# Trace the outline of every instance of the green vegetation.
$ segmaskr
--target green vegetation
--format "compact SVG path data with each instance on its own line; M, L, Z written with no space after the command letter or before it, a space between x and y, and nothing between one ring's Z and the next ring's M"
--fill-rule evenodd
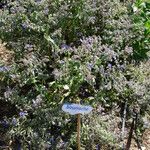
M0 60L0 103L6 103L12 107L10 115L5 114L0 118L1 122L0 130L4 131L5 135L8 140L17 141L21 144L22 149L63 149L72 150L76 149L76 116L71 116L62 112L61 107L65 102L76 102L79 98L82 104L88 104L94 106L94 111L90 114L82 117L82 129L81 133L82 149L93 150L98 146L104 149L121 149L124 139L127 139L132 120L135 120L135 128L136 138L140 140L143 131L150 126L145 120L150 114L150 71L149 67L150 47L150 3L147 1L136 0L133 4L129 2L123 3L117 0L94 0L16 0L12 1L7 0L0 12L0 39L6 43L6 48L13 52L13 63L4 66L4 62Z

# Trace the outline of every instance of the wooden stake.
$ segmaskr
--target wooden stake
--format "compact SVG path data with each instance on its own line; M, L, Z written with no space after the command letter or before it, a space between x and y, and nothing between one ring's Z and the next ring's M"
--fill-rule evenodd
M81 145L79 144L81 144L80 141L80 132L81 124L80 120L81 122L80 114L77 114L77 150L80 150Z

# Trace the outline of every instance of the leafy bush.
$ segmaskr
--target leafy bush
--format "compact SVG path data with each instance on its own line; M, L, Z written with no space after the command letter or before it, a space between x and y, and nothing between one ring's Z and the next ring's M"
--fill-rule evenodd
M137 65L136 61L140 58L146 58L148 50L148 35L147 24L143 27L135 20L137 16L142 17L137 14L130 14L126 6L115 0L106 2L103 0L98 0L94 2L90 0L70 1L65 2L61 0L47 0L39 1L27 0L23 1L19 0L18 1L8 2L6 7L0 13L1 19L0 34L0 38L7 43L7 47L14 52L14 62L10 66L9 71L2 71L0 78L5 88L2 92L1 100L8 101L12 103L21 112L8 119L10 126L8 134L11 139L19 139L24 149L28 148L43 149L50 147L54 149L67 148L75 148L76 118L62 112L61 107L64 102L76 102L77 99L81 99L81 103L92 105L95 109L93 113L97 114L97 109L100 105L105 108L105 113L110 113L113 109L117 107L117 111L113 114L120 117L119 111L122 115L122 110L125 103L128 105L128 119L132 118L133 114L133 110L138 108L138 113L142 115L148 110L149 106L147 105L149 97L149 78L147 78L149 71L144 75L146 66L142 67ZM119 141L117 136L112 134L113 130L108 131L107 125L103 126L106 120L99 121L99 116L94 121L93 116L86 116L91 121L83 123L83 130L82 137L83 147L86 147L89 142L91 147L98 144L118 148L113 142ZM87 131L91 139L87 138L85 131ZM102 122L102 126L98 125Z

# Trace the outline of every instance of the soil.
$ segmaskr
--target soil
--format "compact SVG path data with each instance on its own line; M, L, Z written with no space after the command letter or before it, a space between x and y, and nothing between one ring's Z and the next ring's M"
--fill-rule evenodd
M3 63L5 65L10 65L13 61L13 52L10 51L6 49L5 44L4 42L3 45L0 39L0 63Z
M144 133L143 134L142 141L143 139L143 147L145 147L145 150L150 150L150 129L146 129Z

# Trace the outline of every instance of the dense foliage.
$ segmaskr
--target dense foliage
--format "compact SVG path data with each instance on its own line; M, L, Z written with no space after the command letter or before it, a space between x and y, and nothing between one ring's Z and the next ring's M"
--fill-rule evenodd
M89 104L93 106L94 110L92 114L82 117L82 148L87 149L93 149L97 146L118 149L121 147L116 143L121 143L123 139L119 124L122 124L124 119L126 119L126 125L131 124L131 119L138 115L138 127L139 133L147 127L144 119L147 114L149 114L150 85L149 54L150 42L150 3L147 1L142 1L138 0L132 4L128 2L122 3L116 0L98 0L94 1L90 0L72 0L68 1L58 0L18 0L14 1L7 1L6 5L0 10L0 38L2 42L6 42L6 47L13 52L14 62L6 66L1 60L0 63L0 81L1 85L0 92L0 101L5 102L9 102L17 110L12 114L3 119L8 126L7 130L8 138L14 140L19 140L23 148L45 149L49 147L52 149L76 149L75 139L76 133L76 117L63 113L61 107L64 102L75 102L80 99L82 104ZM127 118L123 114L126 104L127 106Z

